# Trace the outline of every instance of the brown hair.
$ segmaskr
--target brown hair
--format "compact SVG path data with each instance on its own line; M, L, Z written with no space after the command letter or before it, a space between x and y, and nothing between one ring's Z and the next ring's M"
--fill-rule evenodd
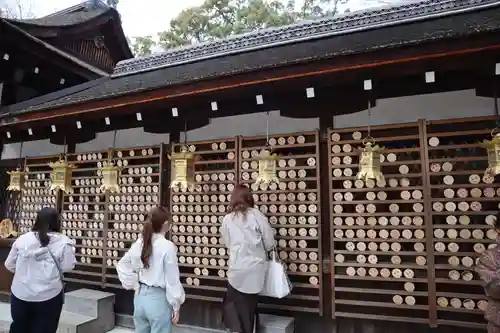
M249 208L253 208L255 204L253 196L250 190L247 186L243 185L236 185L234 189L231 194L231 197L228 209L229 213L237 213L246 214Z
M144 266L147 270L149 267L149 260L152 254L152 239L153 233L160 233L164 224L164 223L168 221L170 217L170 213L168 209L164 207L155 207L149 211L147 220L144 225L142 235L143 241L143 245L141 255L141 260Z

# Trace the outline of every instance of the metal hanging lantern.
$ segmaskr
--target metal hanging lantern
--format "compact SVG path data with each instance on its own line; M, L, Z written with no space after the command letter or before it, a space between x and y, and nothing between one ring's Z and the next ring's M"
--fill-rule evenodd
M116 144L116 139L117 131L115 129L113 139L113 148L108 150L108 157L107 161L103 163L100 169L102 177L102 183L100 189L103 193L107 192L116 193L120 192L119 179L121 172L121 168L115 165L113 159L114 151Z
M117 193L120 191L119 180L121 169L117 166L115 166L111 156L113 155L111 151L108 155L108 161L103 163L102 167L100 168L102 176L102 183L99 189L103 192Z
M279 160L279 157L275 154L272 153L272 148L269 142L269 122L270 112L267 112L266 123L266 148L262 149L257 158L259 169L258 175L255 182L256 186L264 185L268 185L272 183L279 184L279 179L277 176L276 164Z
M499 117L499 112L497 98L497 92L496 85L494 85L493 90L494 114L496 118L496 125L498 126L491 131L492 140L485 140L479 144L487 150L488 163L488 167L485 171L485 176L493 177L500 174L500 135L499 128L500 124Z
M267 148L263 149L257 157L259 167L258 176L255 182L256 185L259 186L262 184L270 185L268 184L274 183L279 184L279 179L277 175L276 165L280 158L275 154L273 154L271 148Z
M49 167L53 169L51 172L50 179L51 179L50 190L55 191L61 190L66 193L73 193L73 189L71 185L72 179L72 173L76 166L68 163L62 155L58 161L54 163L49 163Z
M3 239L11 237L9 236L17 237L18 233L15 231L13 222L9 219L5 219L0 222L0 239Z
M8 191L23 191L26 175L23 168L19 165L16 169L15 171L8 171L7 173L9 176L9 184L7 188ZM22 152L23 144L21 141L20 154L19 158L23 157L22 156Z
M14 171L9 171L6 173L10 176L9 184L7 188L8 191L22 191L24 187L25 177L26 174L23 170L22 172L20 167L19 167Z
M481 146L487 150L488 162L488 166L485 171L485 175L493 177L500 174L500 133L495 134L496 128L491 132L492 140L485 140L481 142Z
M172 178L171 182L170 187L179 187L184 190L194 185L196 180L194 179L195 173L195 167L196 157L194 153L189 151L188 145L182 145L179 153L173 152L168 157L171 161Z
M381 161L380 156L384 149L385 148L375 145L375 141L372 137L368 136L363 141L364 147L358 150L360 152L359 159L359 170L357 174L357 179L360 179L366 182L369 179L373 179L379 181L383 181L384 177L381 171Z
M381 170L381 154L385 148L375 145L375 139L371 135L371 102L372 101L368 100L368 126L367 135L362 142L364 147L359 149L359 170L356 177L361 180L365 182L370 179L378 181L385 180Z

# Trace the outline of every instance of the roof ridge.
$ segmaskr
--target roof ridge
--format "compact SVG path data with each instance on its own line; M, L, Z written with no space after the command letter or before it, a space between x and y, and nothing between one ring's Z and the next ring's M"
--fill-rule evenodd
M494 0L422 0L418 1L386 7L380 7L324 18L299 22L290 25L268 28L233 36L223 39L196 44L177 48L153 55L138 58L123 60L116 65L112 77L117 77L139 73L233 54L253 51L260 49L328 37L391 25L426 19L494 6L500 6L500 1Z
M101 0L86 0L70 7L60 10L45 16L39 18L46 18L63 15L70 14L79 10L84 9L90 9L89 4L96 9L105 7L109 7Z

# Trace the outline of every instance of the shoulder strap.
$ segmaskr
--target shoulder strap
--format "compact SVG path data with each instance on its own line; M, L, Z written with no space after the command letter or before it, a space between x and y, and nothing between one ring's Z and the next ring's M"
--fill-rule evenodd
M53 260L59 273L59 278L60 276L61 283L63 283L63 278L64 280L63 273L57 260L53 254L50 250L48 246L48 244L46 247L49 254ZM39 240L40 244L41 247L42 245L39 239L37 234L37 239Z
M61 282L63 282L63 273L58 262L48 247L47 248L47 249L55 264L58 270Z

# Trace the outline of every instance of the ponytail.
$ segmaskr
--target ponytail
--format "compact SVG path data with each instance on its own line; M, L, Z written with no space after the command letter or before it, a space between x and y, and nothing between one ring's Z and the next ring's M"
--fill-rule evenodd
M152 240L154 233L159 233L162 231L164 223L166 223L170 216L168 209L161 207L154 207L148 214L148 218L146 222L143 226L143 230L142 235L143 245L141 255L141 260L143 264L145 269L149 269L149 260L152 255L153 251L153 247Z
M152 243L153 229L153 225L151 221L146 221L148 222L144 223L143 230L142 234L143 244L141 255L141 260L144 266L144 268L148 269L149 267L149 260L152 255Z
M47 234L50 232L60 232L60 225L59 214L54 208L46 207L40 210L37 214L35 222L33 226L32 230L38 238L42 247L46 247L50 242L50 236Z
M50 238L48 234L48 230L44 228L43 228L36 231L35 232L37 235L42 247L46 247L49 243L50 242Z

